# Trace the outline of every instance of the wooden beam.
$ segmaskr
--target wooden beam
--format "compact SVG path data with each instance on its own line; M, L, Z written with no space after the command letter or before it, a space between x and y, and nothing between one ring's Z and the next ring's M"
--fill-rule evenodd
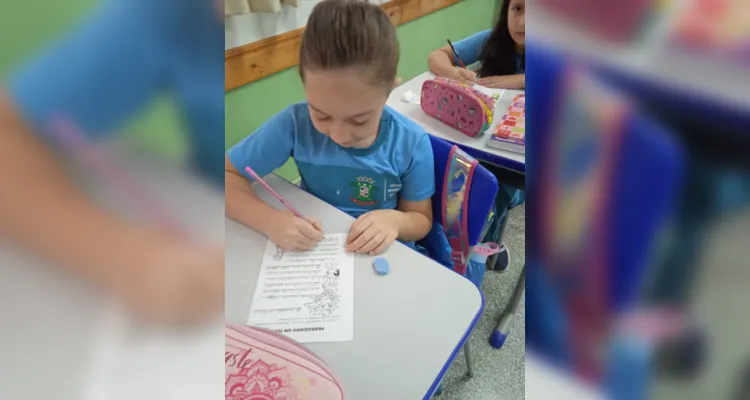
M225 92L294 66L299 62L299 48L304 27L225 51ZM462 0L393 0L381 5L396 26L412 21L433 12L457 3Z

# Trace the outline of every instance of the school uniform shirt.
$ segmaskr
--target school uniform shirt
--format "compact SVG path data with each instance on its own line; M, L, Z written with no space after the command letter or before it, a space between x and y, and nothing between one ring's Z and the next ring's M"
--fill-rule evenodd
M467 66L479 62L480 57L485 46L491 35L492 30L488 29L474 34L453 44L456 51ZM523 55L516 55L516 73L519 74L525 73L525 67L523 61ZM454 63L459 64L458 60L453 54Z
M6 89L17 109L38 133L46 137L50 118L59 115L68 119L93 139L104 138L151 105L158 95L164 93L174 100L182 116L191 140L193 166L220 185L224 184L224 33L222 17L213 0L106 0L101 6L64 37L26 65L22 65L6 82Z
M374 143L367 148L343 148L314 128L306 102L290 106L270 119L255 132L230 149L227 154L233 165L249 179L244 166L249 166L261 177L281 167L291 156L297 164L301 178L301 187L317 197L356 218L368 211L382 209L396 209L399 198L414 202L430 199L435 190L433 153L428 135L423 128L387 106L382 113L378 135Z

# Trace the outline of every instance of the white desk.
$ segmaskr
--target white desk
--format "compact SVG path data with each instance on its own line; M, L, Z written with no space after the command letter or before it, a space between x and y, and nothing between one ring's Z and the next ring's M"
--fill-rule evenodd
M478 138L473 138L463 134L436 119L429 116L421 109L420 105L407 102L403 100L403 93L410 91L419 97L423 82L436 76L430 72L425 72L394 89L388 98L387 105L406 116L423 127L430 134L441 138L458 145L474 157L480 160L489 162L521 173L525 173L525 155L488 147L487 143L490 139L490 134L486 133ZM514 96L524 92L517 90L504 90L501 98L496 102L495 111L500 117L508 108ZM491 131L500 119L496 117L490 130ZM499 90L485 89L487 93L496 92Z
M355 260L354 289L354 340L350 342L309 344L310 348L326 361L341 379L348 398L355 399L423 399L430 388L434 388L468 336L483 308L483 300L477 288L468 280L397 242L383 256L389 260L391 271L387 276L377 276L372 267L372 257L357 256ZM267 240L265 236L228 218L226 228L226 287L225 318L231 323L246 324L265 245ZM353 221L351 217L276 176L268 176L268 183L303 213L322 220L324 229L328 233L347 232ZM258 194L266 201L281 208L280 204L263 190L257 190Z
M545 400L549 399L562 400L604 400L605 396L601 393L578 380L576 378L556 369L548 364L533 353L527 352L525 366L525 400Z
M128 399L159 400L198 400L222 398L224 369L221 355L224 347L223 326L197 338L143 334L126 344L121 342L122 326L110 323L121 315L108 304L107 299L76 280L34 257L7 246L0 245L0 394L0 399L43 398L62 400L124 400ZM139 159L131 164L149 191L170 205L175 217L186 222L188 229L197 236L221 243L224 233L224 208L223 193L184 173L155 166ZM110 206L126 213L132 212L105 190L94 190L95 194ZM106 347L110 356L103 358L101 352Z

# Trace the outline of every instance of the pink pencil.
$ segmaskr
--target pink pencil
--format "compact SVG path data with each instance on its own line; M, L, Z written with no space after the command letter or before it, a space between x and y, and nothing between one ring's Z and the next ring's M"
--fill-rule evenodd
M161 228L177 233L183 232L179 224L170 218L167 212L121 169L112 160L112 156L86 140L84 135L68 120L59 117L54 119L51 125L51 132L79 158L89 164L89 168L99 173L120 191L120 195L127 199L158 223Z
M253 169L248 166L244 169L247 172L270 193L282 203L288 210L294 214L299 218L306 219L300 212L296 209L286 200L260 177Z

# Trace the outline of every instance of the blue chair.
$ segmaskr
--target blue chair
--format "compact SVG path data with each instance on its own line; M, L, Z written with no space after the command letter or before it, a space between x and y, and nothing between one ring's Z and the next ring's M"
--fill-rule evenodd
M635 109L626 115L622 128L620 142L610 176L612 181L606 193L609 200L599 217L607 221L604 230L584 233L608 239L601 244L605 257L598 264L604 271L605 306L608 313L614 316L628 309L639 302L644 281L650 274L652 246L665 222L671 217L684 177L685 154L671 132ZM531 189L529 209L532 214L541 215L544 178L559 174L562 165L574 169L590 152L586 141L575 141L565 147L549 145L556 134L571 137L571 131L562 132L549 128L555 125L563 79L569 65L566 55L535 43L528 43L527 48L527 63L535 78L527 84L528 131L529 135L527 188ZM540 217L527 226L527 259L528 263L526 307L526 346L542 353L555 364L568 366L574 356L567 340L570 325L566 311L562 306L562 295L566 281L551 272L560 269L556 258L543 252L542 237L552 234L547 224L550 220ZM632 366L637 364L646 369L650 363L649 354L623 351L613 346L613 357L632 356L630 360L616 358L605 373L609 382L600 382L614 398L640 398L634 391L643 392L647 385L648 373L638 375ZM565 163L551 164L553 159L569 161ZM588 251L582 251L580 257L587 260ZM629 374L625 380L621 374L625 369ZM594 71L593 76L602 77ZM577 133L587 133L580 129Z
M469 191L469 199L468 210L464 210L468 216L468 239L470 247L479 244L491 210L498 192L498 183L496 177L482 165L478 164L475 170ZM432 200L434 222L442 227L442 210L444 205L442 197L445 171L446 167L449 163L449 157L453 144L437 137L430 136L434 159L435 184L436 190ZM438 242L433 236L429 236L424 244L431 256L443 264L452 268L452 264L449 259L445 260L445 250L446 242ZM476 277L468 276L478 287L482 279L471 279ZM439 229L440 235L444 233Z
M442 227L442 216L443 202L442 198L445 169L449 162L449 155L453 145L442 139L430 135L434 158L434 167L436 192L432 199L434 223L433 228L429 235L417 244L426 249L429 256L452 270L453 268L450 258L450 248L445 237ZM498 191L498 183L494 175L481 165L477 165L469 189L469 197L468 210L462 210L468 214L468 238L470 246L474 246L478 244ZM466 358L468 375L473 377L473 365L467 334L467 340L463 347ZM479 287L482 277L466 276ZM436 387L432 390L438 393L440 389ZM484 300L482 300L482 307L480 315L484 308ZM478 315L474 322L478 322Z

